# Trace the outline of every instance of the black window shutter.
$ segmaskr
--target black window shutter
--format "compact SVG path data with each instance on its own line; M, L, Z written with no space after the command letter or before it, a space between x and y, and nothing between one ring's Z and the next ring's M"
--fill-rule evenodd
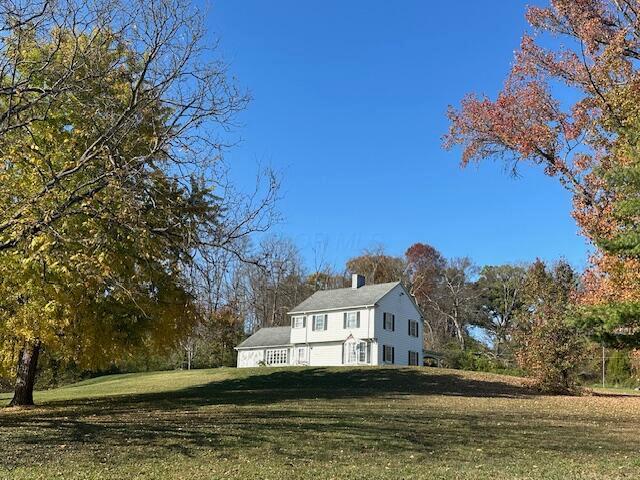
M326 313L324 316L324 330L327 330L328 319L328 315Z
M357 314L357 318L356 327L359 328L360 326L360 313L358 310Z
M304 316L303 317L303 323L302 321L303 328L306 328L306 318L308 317Z
M412 321L410 320L408 320L408 335L412 336L411 335L411 325Z
M392 331L395 331L395 316L396 315L392 314Z
M395 363L395 347L391 347L391 363Z
M347 312L344 312L343 317L343 329L346 329L347 327Z
M314 316L316 315L312 316L312 331L315 331L316 329L316 316Z

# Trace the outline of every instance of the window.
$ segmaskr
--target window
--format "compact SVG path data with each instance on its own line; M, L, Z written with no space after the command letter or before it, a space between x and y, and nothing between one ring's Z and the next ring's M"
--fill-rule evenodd
M307 362L307 348L305 347L299 347L297 350L297 363L300 364L306 364Z
M266 351L265 363L268 365L284 365L288 364L288 351L287 347L282 349L270 349Z
M410 351L408 353L408 364L410 365L419 366L419 356L418 352Z
M394 363L394 347L386 345L383 345L383 362L386 363Z
M344 317L343 328L348 329L359 328L360 324L360 312L345 312Z
M369 363L370 353L370 347L368 342L364 341L351 340L346 342L344 345L344 354L343 363L348 364L365 364Z
M358 362L361 363L369 363L370 350L368 342L360 342L358 346Z
M419 335L419 330L418 321L413 320L409 320L408 323L408 332L409 336L416 337L420 336Z
M395 317L393 314L384 312L386 313L383 313L383 328L384 330L393 331L395 330Z
M346 345L346 363L350 364L354 364L357 363L357 343L355 342L348 342Z
M292 319L292 328L296 329L303 328L304 328L306 323L305 318L304 316L294 316Z
M313 315L313 321L312 326L314 331L327 330L327 315Z

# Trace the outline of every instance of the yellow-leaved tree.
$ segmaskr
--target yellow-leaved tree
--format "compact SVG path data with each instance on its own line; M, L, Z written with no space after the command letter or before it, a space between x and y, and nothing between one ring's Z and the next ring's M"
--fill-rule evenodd
M250 232L256 211L247 212L247 219L227 226L223 200L213 195L215 163L221 145L215 134L248 99L227 81L224 66L204 54L201 18L180 0L28 1L16 8L16 2L0 0L1 35L0 40L0 373L16 373L16 386L12 405L31 405L38 358L43 348L85 367L99 367L141 349L173 348L198 314L187 273L202 256L198 248L232 248L232 240Z

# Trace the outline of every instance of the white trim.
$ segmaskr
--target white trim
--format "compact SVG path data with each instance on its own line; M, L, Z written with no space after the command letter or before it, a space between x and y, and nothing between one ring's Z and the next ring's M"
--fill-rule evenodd
M303 345L312 346L316 344L339 344L343 343L348 339L337 339L333 340L323 340L308 342L293 343L285 345L265 345L249 347L234 347L235 350L245 350L270 348L281 347L293 347L299 345ZM359 340L375 342L378 340L374 337L366 337Z
M305 328L305 316L303 315L294 315L292 316L291 327L293 329L300 329ZM300 320L300 325L296 326L296 320Z
M358 323L358 319L359 311L346 311L344 320L345 326L344 324L344 329L352 329L359 328Z
M270 348L285 347L290 347L294 344L282 344L280 345L259 345L243 347L234 347L235 350L241 350L260 349Z
M364 339L356 339L351 336L343 343L343 365L367 365L371 364L371 342ZM364 351L365 361L360 360L360 354ZM350 361L352 353L354 356L356 361Z
M309 365L309 346L305 345L296 345L293 350L294 350L294 358L292 364L299 365ZM302 358L301 357L300 353L303 353Z
M373 303L375 304L363 305L347 306L330 308L326 309L313 310L303 311L295 311L287 312L287 315L308 315L321 312L341 311L345 310L360 309L375 307L378 303Z
M328 315L324 314L313 314L315 315L311 315L311 319L312 323L311 330L317 332L322 331L326 331L328 326ZM321 323L322 327L323 328L318 328L318 323Z
M276 366L289 365L290 361L289 354L290 356L290 348L270 348L265 350L264 361L266 365L272 366Z

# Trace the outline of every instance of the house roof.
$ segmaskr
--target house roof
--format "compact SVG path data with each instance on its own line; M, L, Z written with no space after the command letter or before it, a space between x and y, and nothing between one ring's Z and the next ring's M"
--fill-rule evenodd
M262 328L239 344L236 348L268 347L273 346L282 346L290 344L290 334L291 326L286 326L284 327L276 327Z
M338 309L354 307L372 306L401 282L393 282L381 284L366 285L356 289L350 287L338 289L320 291L316 292L289 312L291 314Z

